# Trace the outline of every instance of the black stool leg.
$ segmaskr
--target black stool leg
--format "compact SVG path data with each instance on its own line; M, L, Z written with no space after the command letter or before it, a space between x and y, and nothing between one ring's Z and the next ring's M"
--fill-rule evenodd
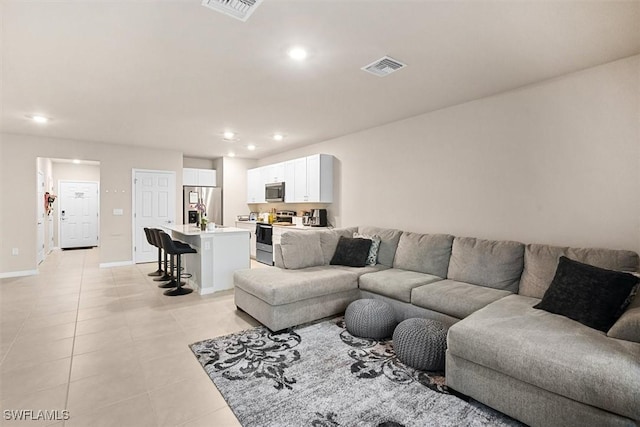
M188 294L194 291L193 289L187 288L183 288L182 285L186 283L181 281L181 256L179 253L177 256L177 276L176 274L177 282L177 286L175 289L171 289L164 292L164 295L171 296L175 296Z
M161 250L162 249L158 248L158 269L155 271L151 273L148 273L148 276L162 276L164 272L162 269L162 265Z
M148 276L161 276L165 273L164 272L162 269L162 253L161 248L158 247L158 267L156 271L148 274Z
M168 276L169 278L167 283L163 283L158 285L159 288L169 289L170 288L174 288L177 286L174 271L174 255L170 255L169 262L169 268L167 271L169 272Z
M171 272L169 267L168 256L166 249L164 252L164 274L160 277L153 279L155 281L168 281L172 279Z

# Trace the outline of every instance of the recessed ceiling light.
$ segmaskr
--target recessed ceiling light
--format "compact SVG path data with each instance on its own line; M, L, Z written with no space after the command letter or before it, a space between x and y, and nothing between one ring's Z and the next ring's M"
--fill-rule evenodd
M306 50L304 48L300 47L293 47L287 51L288 54L290 58L299 61L301 61L307 58L308 54Z
M50 120L49 118L41 115L30 115L26 116L26 117L37 123L42 124L48 123Z
M284 139L284 135L280 134L281 133L277 133L273 135L273 139L277 141L282 141Z
M75 159L71 161L75 164L79 164L82 162L78 159Z
M256 146L252 144L251 144L247 146L247 149L250 151L254 151L256 148Z
M225 131L223 134L223 138L226 140L232 140L235 138L236 134L233 132L229 131Z
M229 152L228 155L230 157L235 157L235 153L233 152Z

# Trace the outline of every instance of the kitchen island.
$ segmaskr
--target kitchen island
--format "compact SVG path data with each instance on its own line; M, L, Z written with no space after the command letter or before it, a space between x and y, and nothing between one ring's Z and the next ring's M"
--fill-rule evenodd
M162 227L170 233L173 239L182 241L192 246L198 253L183 255L184 272L193 274L191 278L185 280L202 295L208 294L233 288L233 274L236 270L250 268L250 231L232 227L217 227L210 230L204 231L192 224L172 225Z

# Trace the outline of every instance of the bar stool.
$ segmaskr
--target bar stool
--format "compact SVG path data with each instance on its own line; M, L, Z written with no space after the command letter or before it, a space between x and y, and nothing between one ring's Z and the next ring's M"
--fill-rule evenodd
M152 238L157 246L164 252L164 274L160 277L155 278L152 280L160 282L164 282L172 280L171 271L173 267L173 256L170 261L168 255L162 245L162 241L160 237L161 229L151 228L150 231ZM161 284L157 287L164 288L172 288L174 285Z
M171 255L175 255L177 258L176 273L173 277L171 283L176 285L175 289L170 289L164 292L164 295L171 296L184 295L193 292L193 289L187 288L183 288L182 285L186 283L181 281L181 277L189 277L191 275L183 276L181 272L181 256L184 254L197 253L197 251L187 244L174 240L167 234L163 232L160 232L160 237L162 240L162 245L164 250Z
M148 276L162 276L164 272L162 269L162 253L160 246L156 242L154 237L151 232L149 228L145 227L144 228L145 235L148 242L151 246L157 247L158 251L158 268L155 272L148 273Z

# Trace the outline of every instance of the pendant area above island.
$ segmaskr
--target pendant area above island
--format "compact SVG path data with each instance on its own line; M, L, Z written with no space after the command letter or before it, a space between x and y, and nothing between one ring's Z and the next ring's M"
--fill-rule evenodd
M162 227L171 233L172 238L187 243L197 250L196 254L183 255L184 272L193 275L187 281L202 295L209 294L233 288L233 273L237 270L250 268L250 234L248 230L232 227L217 227L213 229L204 231L192 224L166 226Z

